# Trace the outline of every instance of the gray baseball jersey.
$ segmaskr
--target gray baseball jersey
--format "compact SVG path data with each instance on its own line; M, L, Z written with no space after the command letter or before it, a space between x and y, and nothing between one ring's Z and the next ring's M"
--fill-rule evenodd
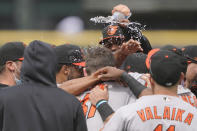
M109 85L108 86L109 98L108 102L111 107L115 110L116 110L121 107L127 105L128 103L132 103L135 102L136 98L133 94L129 89L129 88L124 87L118 83L116 82L106 82L105 84ZM87 125L89 131L99 131L103 126L103 122L101 117L99 113L96 109L95 106L93 106L89 100L89 91L85 91L80 97L80 100L83 108L86 119Z
M153 95L149 96L144 96L138 99L135 103L122 107L116 111L116 112L113 116L105 126L103 130L104 131L187 131L197 131L197 125L196 127L197 119L197 111L194 107L177 97L164 95Z

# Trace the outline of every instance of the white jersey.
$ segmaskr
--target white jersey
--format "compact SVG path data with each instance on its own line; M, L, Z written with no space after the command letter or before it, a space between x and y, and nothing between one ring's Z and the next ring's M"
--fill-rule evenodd
M189 89L184 87L181 85L179 85L178 88L177 93L180 98L181 98L186 102L190 104L196 108L197 108L197 101L196 97Z
M108 101L109 105L114 109L112 110L116 110L119 108L128 104L128 103L132 103L135 102L136 98L130 90L129 88L121 86L119 83L115 82L105 82L107 83L104 83L108 85L109 99ZM96 109L95 106L93 106L89 100L89 91L85 91L80 97L80 100L83 108L86 119L88 130L89 131L99 131L103 126L103 121L99 113Z
M183 85L178 85L177 91L177 95L183 100L188 103L197 108L197 101L196 97L189 89L182 86ZM146 86L146 81L140 78L142 77L140 76L144 75L136 72L132 73L134 72L129 72L131 73L127 73L134 78L143 85Z
M115 112L115 113L109 121L105 126L103 130L104 131L197 131L197 125L196 127L197 119L197 111L194 107L177 97L164 95L151 95L149 96L144 96L138 99L135 103L122 107Z

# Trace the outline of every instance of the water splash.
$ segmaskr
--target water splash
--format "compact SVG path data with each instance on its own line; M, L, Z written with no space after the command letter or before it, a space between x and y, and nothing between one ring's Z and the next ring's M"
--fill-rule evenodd
M144 30L145 30L146 25L143 25L137 22L132 22L126 23L117 21L112 18L112 16L106 16L108 17L101 16L97 16L95 17L90 19L90 21L95 23L96 24L111 24L109 25L118 24L123 25L130 30L128 30L129 35L130 33L132 37L130 38L138 40L142 37L142 35L141 31Z

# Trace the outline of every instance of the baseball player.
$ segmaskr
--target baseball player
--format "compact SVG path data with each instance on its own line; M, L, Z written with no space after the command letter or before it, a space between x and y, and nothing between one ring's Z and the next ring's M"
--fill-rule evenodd
M25 48L25 47L24 43L20 42L7 42L9 43L5 43L2 47L1 45L0 52L0 86L1 88L9 86L13 86L21 83L20 78L20 71L22 64L23 58L24 60L23 55Z
M128 103L132 103L135 102L136 98L130 90L118 82L116 81L110 81L112 82L107 82L100 84L96 88L109 91L109 99L108 101L113 110L116 110L121 107L128 104ZM86 67L87 74L90 75L99 69L106 66L115 66L115 61L112 52L106 48L97 47L93 48L94 47L87 49L87 53L85 57ZM103 127L103 121L107 118L104 116L109 116L106 113L102 118L99 113L102 109L101 109L97 106L92 105L90 101L89 100L89 96L92 89L90 88L91 89L87 90L80 95L80 101L82 105L84 112L85 118L86 116L87 126L89 131L97 131L101 128ZM107 84L107 89L103 87ZM108 113L112 113L114 112L110 112Z
M178 96L181 98L186 102L190 104L195 107L197 107L197 101L196 97L191 91L189 88L185 87L184 82L185 81L180 81L182 82L178 85L177 92ZM130 72L129 75L131 75L133 77L139 82L143 85L147 87L151 88L150 81L150 75L137 73L138 72ZM167 50L175 52L175 51L179 51L182 52L179 49L171 45L168 45L161 48L163 50ZM189 69L187 69L186 75L186 79L189 77L187 76L188 72L191 72L187 70ZM154 50L152 50L149 54L149 55L153 53L151 52L154 52ZM149 60L147 58L146 62L147 64ZM191 64L194 64L194 62L187 66L190 67ZM185 68L183 68L183 72L185 72ZM195 72L195 70L192 71ZM157 50L156 48L155 50ZM187 81L186 82L187 84Z
M182 70L183 67L182 62L182 57L170 51L161 50L154 53L151 57L150 68L152 92L155 95L144 96L140 98L134 103L123 107L117 110L110 120L104 127L103 131L118 131L122 130L127 131L140 131L149 130L160 131L164 130L171 131L179 131L186 130L193 131L197 130L195 124L197 121L197 112L195 108L189 104L180 99L177 94L177 85L181 82L184 77Z

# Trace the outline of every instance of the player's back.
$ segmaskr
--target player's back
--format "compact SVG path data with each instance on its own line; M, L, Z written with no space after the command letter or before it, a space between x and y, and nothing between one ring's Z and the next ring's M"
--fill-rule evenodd
M107 83L104 83L108 85L109 99L108 101L109 105L114 109L112 110L116 110L123 106L127 105L129 103L135 102L136 98L130 90L129 88L121 86L119 83L115 82L105 82ZM95 106L92 105L87 96L88 96L89 92L84 92L80 97L81 99L81 103L85 114L87 126L88 127L88 131L99 131L103 126L103 121L98 111L96 110Z
M197 119L197 113L196 109L189 104L177 97L162 95L153 95L149 96L144 96L139 99L134 103L123 107L119 109L109 122L107 124L104 131L122 131L120 130L127 131L180 131L197 131L197 125L196 127Z

